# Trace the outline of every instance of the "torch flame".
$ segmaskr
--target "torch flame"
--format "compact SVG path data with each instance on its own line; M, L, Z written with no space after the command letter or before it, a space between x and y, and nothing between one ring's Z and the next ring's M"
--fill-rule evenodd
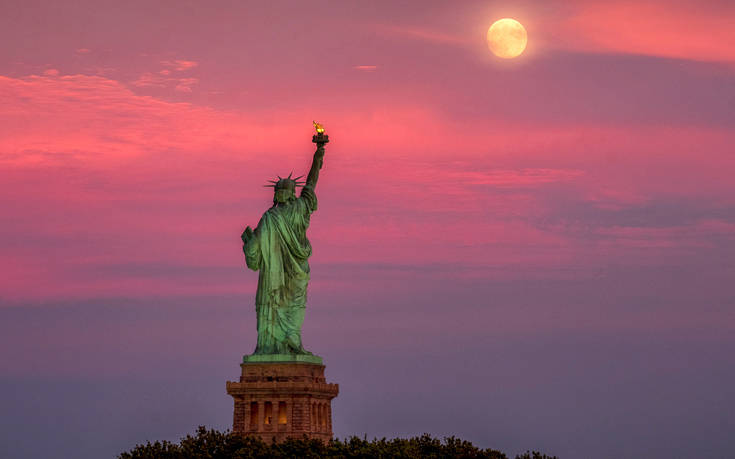
M324 129L323 125L315 121L313 121L314 128L315 128L317 133L320 134L324 133Z

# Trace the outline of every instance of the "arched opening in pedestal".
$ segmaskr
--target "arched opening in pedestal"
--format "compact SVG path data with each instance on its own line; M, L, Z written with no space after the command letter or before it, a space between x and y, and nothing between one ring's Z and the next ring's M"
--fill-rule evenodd
M249 430L258 430L258 402L250 402Z
M264 425L272 425L273 409L272 402L265 402L264 407Z
M286 402L282 401L281 401L279 402L278 403L278 424L281 425L286 425L287 423L287 409Z
M315 427L317 431L319 430L321 423L321 412L319 404L315 404L314 406L316 415L315 418Z

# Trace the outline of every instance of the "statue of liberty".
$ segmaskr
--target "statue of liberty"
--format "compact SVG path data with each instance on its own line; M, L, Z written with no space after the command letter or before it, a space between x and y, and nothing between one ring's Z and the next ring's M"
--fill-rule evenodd
M247 267L259 272L256 300L257 328L258 336L254 355L244 357L244 361L282 361L291 360L321 363L321 359L304 349L301 339L301 328L304 318L308 283L310 278L310 270L308 262L312 249L306 235L311 213L317 209L316 187L325 152L324 146L329 140L321 125L315 122L317 133L312 140L317 146L311 167L305 182L300 181L301 177L289 177L272 180L269 186L274 188L273 206L265 212L254 231L248 226L241 236ZM301 187L300 196L296 196L296 187Z

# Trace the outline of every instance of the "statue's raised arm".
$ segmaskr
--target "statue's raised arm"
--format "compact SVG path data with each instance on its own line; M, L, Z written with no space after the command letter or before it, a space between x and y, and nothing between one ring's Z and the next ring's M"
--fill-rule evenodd
M314 190L318 180L319 172L323 165L325 150L325 146L329 141L328 135L324 134L324 130L321 124L314 122L314 125L317 131L317 134L313 136L312 140L317 146L317 150L315 151L311 167L306 180L306 186Z
M315 189L318 180L319 174L320 169L322 168L325 151L324 144L319 144L313 158L312 164L306 180L306 186L311 188L312 190Z

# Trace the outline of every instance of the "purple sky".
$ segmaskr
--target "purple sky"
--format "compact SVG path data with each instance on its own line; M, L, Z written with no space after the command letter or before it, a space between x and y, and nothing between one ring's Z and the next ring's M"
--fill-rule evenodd
M308 234L314 248L304 339L306 347L325 358L328 379L341 385L333 406L336 436L454 435L513 454L533 448L565 458L727 458L735 448L735 184L735 28L735 4L728 1L258 2L3 2L0 6L0 267L0 457L109 457L146 440L177 439L201 425L231 428L232 404L223 383L238 378L240 357L255 347L254 298L258 274L245 270L238 237L245 225L255 225L272 198L262 185L278 174L306 173L313 152L311 120L323 121L331 138L317 193L321 202ZM488 51L483 35L494 20L511 16L527 26L530 45L520 58L500 61Z

